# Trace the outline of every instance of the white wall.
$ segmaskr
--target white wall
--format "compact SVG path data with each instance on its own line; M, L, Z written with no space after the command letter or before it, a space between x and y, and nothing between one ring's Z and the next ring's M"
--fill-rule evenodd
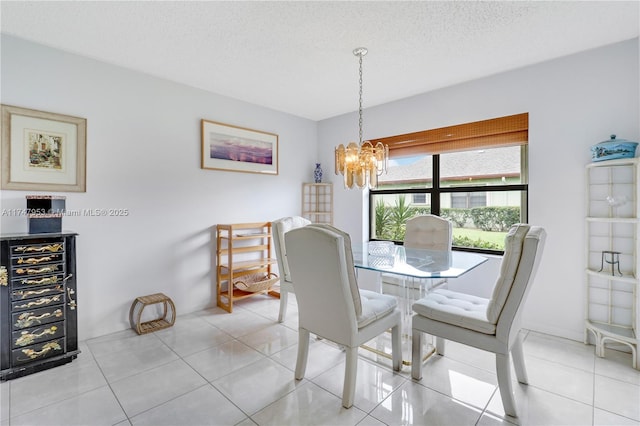
M78 232L78 260L80 335L81 340L128 327L127 312L135 296L161 291L173 297L180 315L215 304L211 235L212 226L218 223L264 221L300 212L300 182L311 181L315 161L323 163L326 178L335 181L335 224L352 234L354 242L368 235L365 222L367 198L365 191L343 190L340 178L332 174L334 146L357 138L357 112L317 123L2 35L1 103L82 117L88 120L87 193L65 193L69 209L128 208L129 217L64 217L63 228ZM544 258L525 313L525 327L581 341L583 330L584 165L590 161L589 146L616 134L621 138L640 141L638 39L625 42L364 110L364 138L382 137L525 112L530 113L530 222L546 227L549 236ZM200 169L200 122L203 118L279 134L280 175L271 176ZM24 196L33 192L1 191L2 209L25 208ZM27 230L26 217L2 217L0 223L3 232L19 232ZM495 275L496 261L463 281L467 289L476 280ZM365 93L376 90L365 85ZM486 286L477 292L486 295Z
M371 108L364 110L364 139L376 138L464 123L525 112L529 112L529 222L547 228L548 238L542 263L528 301L523 319L527 328L582 341L584 314L583 310L584 230L584 165L590 162L590 145L606 140L612 132L627 140L640 141L639 74L639 52L638 39L616 44ZM368 214L366 194L359 190L344 190L339 177L328 174L335 181L335 224L351 233L355 242L368 235L360 220ZM318 133L320 160L326 164L331 164L334 146L357 138L357 113L352 113L319 122ZM364 96L377 90L364 84ZM485 275L496 273L494 264L488 271ZM491 276L486 278L490 284L495 277Z
M128 310L135 297L162 291L174 300L179 315L215 305L215 274L211 235L212 227L218 223L268 221L284 216L300 213L301 182L311 181L316 159L317 124L312 121L245 103L3 35L1 58L1 103L87 118L87 193L65 193L67 209L126 208L131 213L126 217L63 217L63 229L79 232L77 245L79 336L84 339L128 328ZM200 169L200 122L202 118L279 134L279 176ZM25 195L37 192L1 191L1 209L25 208ZM1 216L2 232L27 232L27 217Z

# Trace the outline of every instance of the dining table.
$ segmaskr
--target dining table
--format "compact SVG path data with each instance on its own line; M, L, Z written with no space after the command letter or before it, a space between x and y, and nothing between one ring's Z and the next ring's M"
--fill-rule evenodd
M461 277L488 261L487 257L477 253L458 250L434 250L418 248L411 248L385 241L372 241L351 245L355 269L377 272L378 291L395 296L402 313L402 365L411 365L411 330L412 306L414 302L436 288L448 285L449 280ZM391 347L390 336L384 336L362 346L367 350L386 359L390 359ZM423 339L429 347L424 349L425 359L431 356L435 351L432 339Z

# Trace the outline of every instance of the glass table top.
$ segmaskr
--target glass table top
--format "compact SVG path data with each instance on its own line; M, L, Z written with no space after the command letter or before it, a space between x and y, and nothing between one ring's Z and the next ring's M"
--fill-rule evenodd
M361 244L354 244L352 248L355 267L374 271L390 273L415 278L457 278L489 260L484 256L474 253L458 251L443 251L407 248L399 245L383 246L366 242Z

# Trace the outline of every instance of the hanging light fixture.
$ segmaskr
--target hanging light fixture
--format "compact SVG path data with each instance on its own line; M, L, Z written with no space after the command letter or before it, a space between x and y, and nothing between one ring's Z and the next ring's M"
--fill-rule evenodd
M386 173L388 157L388 147L380 142L375 145L368 141L363 141L362 96L362 57L367 54L368 50L362 46L353 50L353 54L359 58L359 145L354 142L350 142L346 147L341 144L335 149L335 174L342 174L344 177L344 184L346 188L353 188L355 184L359 188L363 188L367 186L371 189L377 188L378 178L382 173Z

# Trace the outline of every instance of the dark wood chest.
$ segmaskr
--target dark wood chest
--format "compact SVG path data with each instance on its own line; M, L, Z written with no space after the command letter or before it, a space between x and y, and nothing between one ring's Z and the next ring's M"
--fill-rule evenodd
M78 356L77 315L76 244L76 233L57 233L53 234L16 234L0 236L0 380L12 379L70 362Z

